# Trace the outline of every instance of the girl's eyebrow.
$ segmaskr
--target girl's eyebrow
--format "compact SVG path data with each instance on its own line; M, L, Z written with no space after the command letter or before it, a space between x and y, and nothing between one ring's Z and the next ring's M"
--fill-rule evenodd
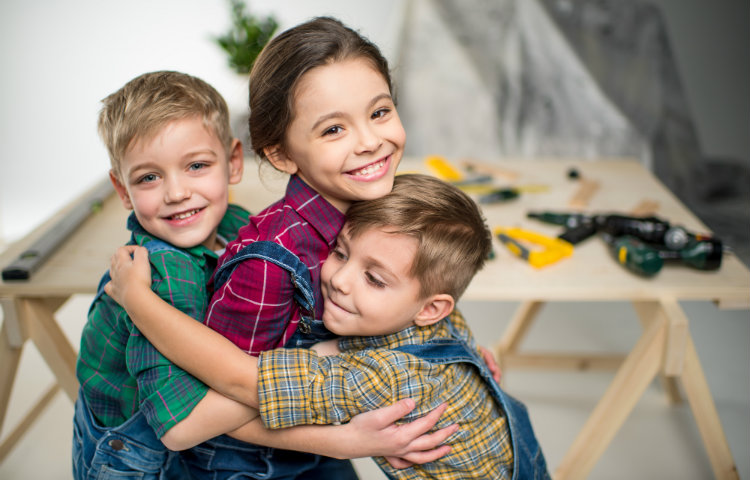
M344 116L344 112L336 111L323 115L316 120L311 129L312 130L316 130L320 124L330 119L339 117ZM375 96L367 105L366 110L371 108L380 101L384 99L392 100L390 93L382 93Z

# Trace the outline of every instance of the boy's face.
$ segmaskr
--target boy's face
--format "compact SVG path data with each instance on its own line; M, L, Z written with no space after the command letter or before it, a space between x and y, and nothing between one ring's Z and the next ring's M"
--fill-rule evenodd
M351 59L314 68L303 76L295 91L294 117L285 134L285 148L279 156L269 155L269 159L279 168L290 173L296 173L340 211L345 212L353 201L378 198L391 191L396 170L403 154L406 136L385 80L368 62L362 59Z
M186 248L202 245L216 250L216 230L227 209L228 201L228 185L236 183L241 179L243 164L241 144L235 139L228 155L217 136L204 126L200 117L195 116L170 122L152 138L139 140L127 149L120 166L120 180L110 173L114 185L125 207L133 210L142 227L153 235L178 247Z
M367 229L354 239L349 236L346 226L339 235L336 247L330 253L321 270L321 287L324 299L324 309L323 320L327 328L335 334L343 336L358 336L385 335L397 332L413 324L425 305L425 300L419 298L420 282L409 274L417 248L417 240L404 235L390 233L378 228Z

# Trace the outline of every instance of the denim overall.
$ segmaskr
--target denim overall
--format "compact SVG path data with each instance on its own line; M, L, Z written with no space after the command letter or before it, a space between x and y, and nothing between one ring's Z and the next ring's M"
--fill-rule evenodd
M92 479L102 480L111 479L183 480L189 477L178 452L169 451L157 437L140 409L133 416L117 427L103 427L98 424L84 398L83 392L80 388L75 406L72 450L73 476L75 480ZM143 245L152 253L163 250L179 250L161 240L153 240ZM111 279L108 271L101 279L94 302L103 294L103 287Z
M403 345L393 349L411 354L429 362L443 365L464 362L470 363L476 367L487 385L498 406L506 415L511 437L513 456L513 472L512 479L524 480L529 479L549 479L546 462L532 428L526 407L521 403L503 391L494 379L483 359L463 340L458 337L450 320L445 318L453 338L433 339L423 344L413 345Z
M221 435L181 453L182 457L190 472L191 478L217 480L250 478L255 479L289 480L294 479L317 480L357 480L357 475L350 461L335 459L323 456L256 445L236 440L226 435ZM323 321L314 319L314 295L308 269L292 252L274 242L258 241L249 244L218 268L214 275L215 292L225 283L239 263L247 259L256 258L268 261L288 271L295 289L294 298L302 310L302 317L295 333L285 345L286 348L306 348L320 341L335 337L324 328Z

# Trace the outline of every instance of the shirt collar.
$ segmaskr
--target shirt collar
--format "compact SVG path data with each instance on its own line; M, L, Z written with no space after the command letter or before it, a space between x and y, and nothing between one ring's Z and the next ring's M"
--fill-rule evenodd
M450 337L445 324L445 320L442 320L432 325L422 327L414 325L395 333L389 335L352 337L343 337L340 341L340 347L342 351L351 350L357 350L373 348L386 349L392 349L401 345L414 344L422 344L434 338Z
M131 239L130 243L143 246L148 242L157 238L142 227L133 212L131 212L127 220L127 227L131 232ZM202 245L199 245L189 248L174 247L196 258L202 266L205 264L207 257L215 260L218 258L218 254Z
M334 207L317 192L303 181L298 175L292 175L288 184L286 192L287 203L323 237L329 246L333 246L338 234L343 227L345 219L345 215Z

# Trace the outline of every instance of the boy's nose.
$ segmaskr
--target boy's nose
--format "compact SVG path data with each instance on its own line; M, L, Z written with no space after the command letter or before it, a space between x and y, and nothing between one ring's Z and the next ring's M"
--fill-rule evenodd
M330 277L330 284L333 289L343 294L347 294L350 293L350 284L347 277L347 273L346 268L342 266Z
M168 203L173 203L182 201L190 197L190 191L188 187L180 182L175 181L171 181L167 183L167 187L165 193L165 201Z

